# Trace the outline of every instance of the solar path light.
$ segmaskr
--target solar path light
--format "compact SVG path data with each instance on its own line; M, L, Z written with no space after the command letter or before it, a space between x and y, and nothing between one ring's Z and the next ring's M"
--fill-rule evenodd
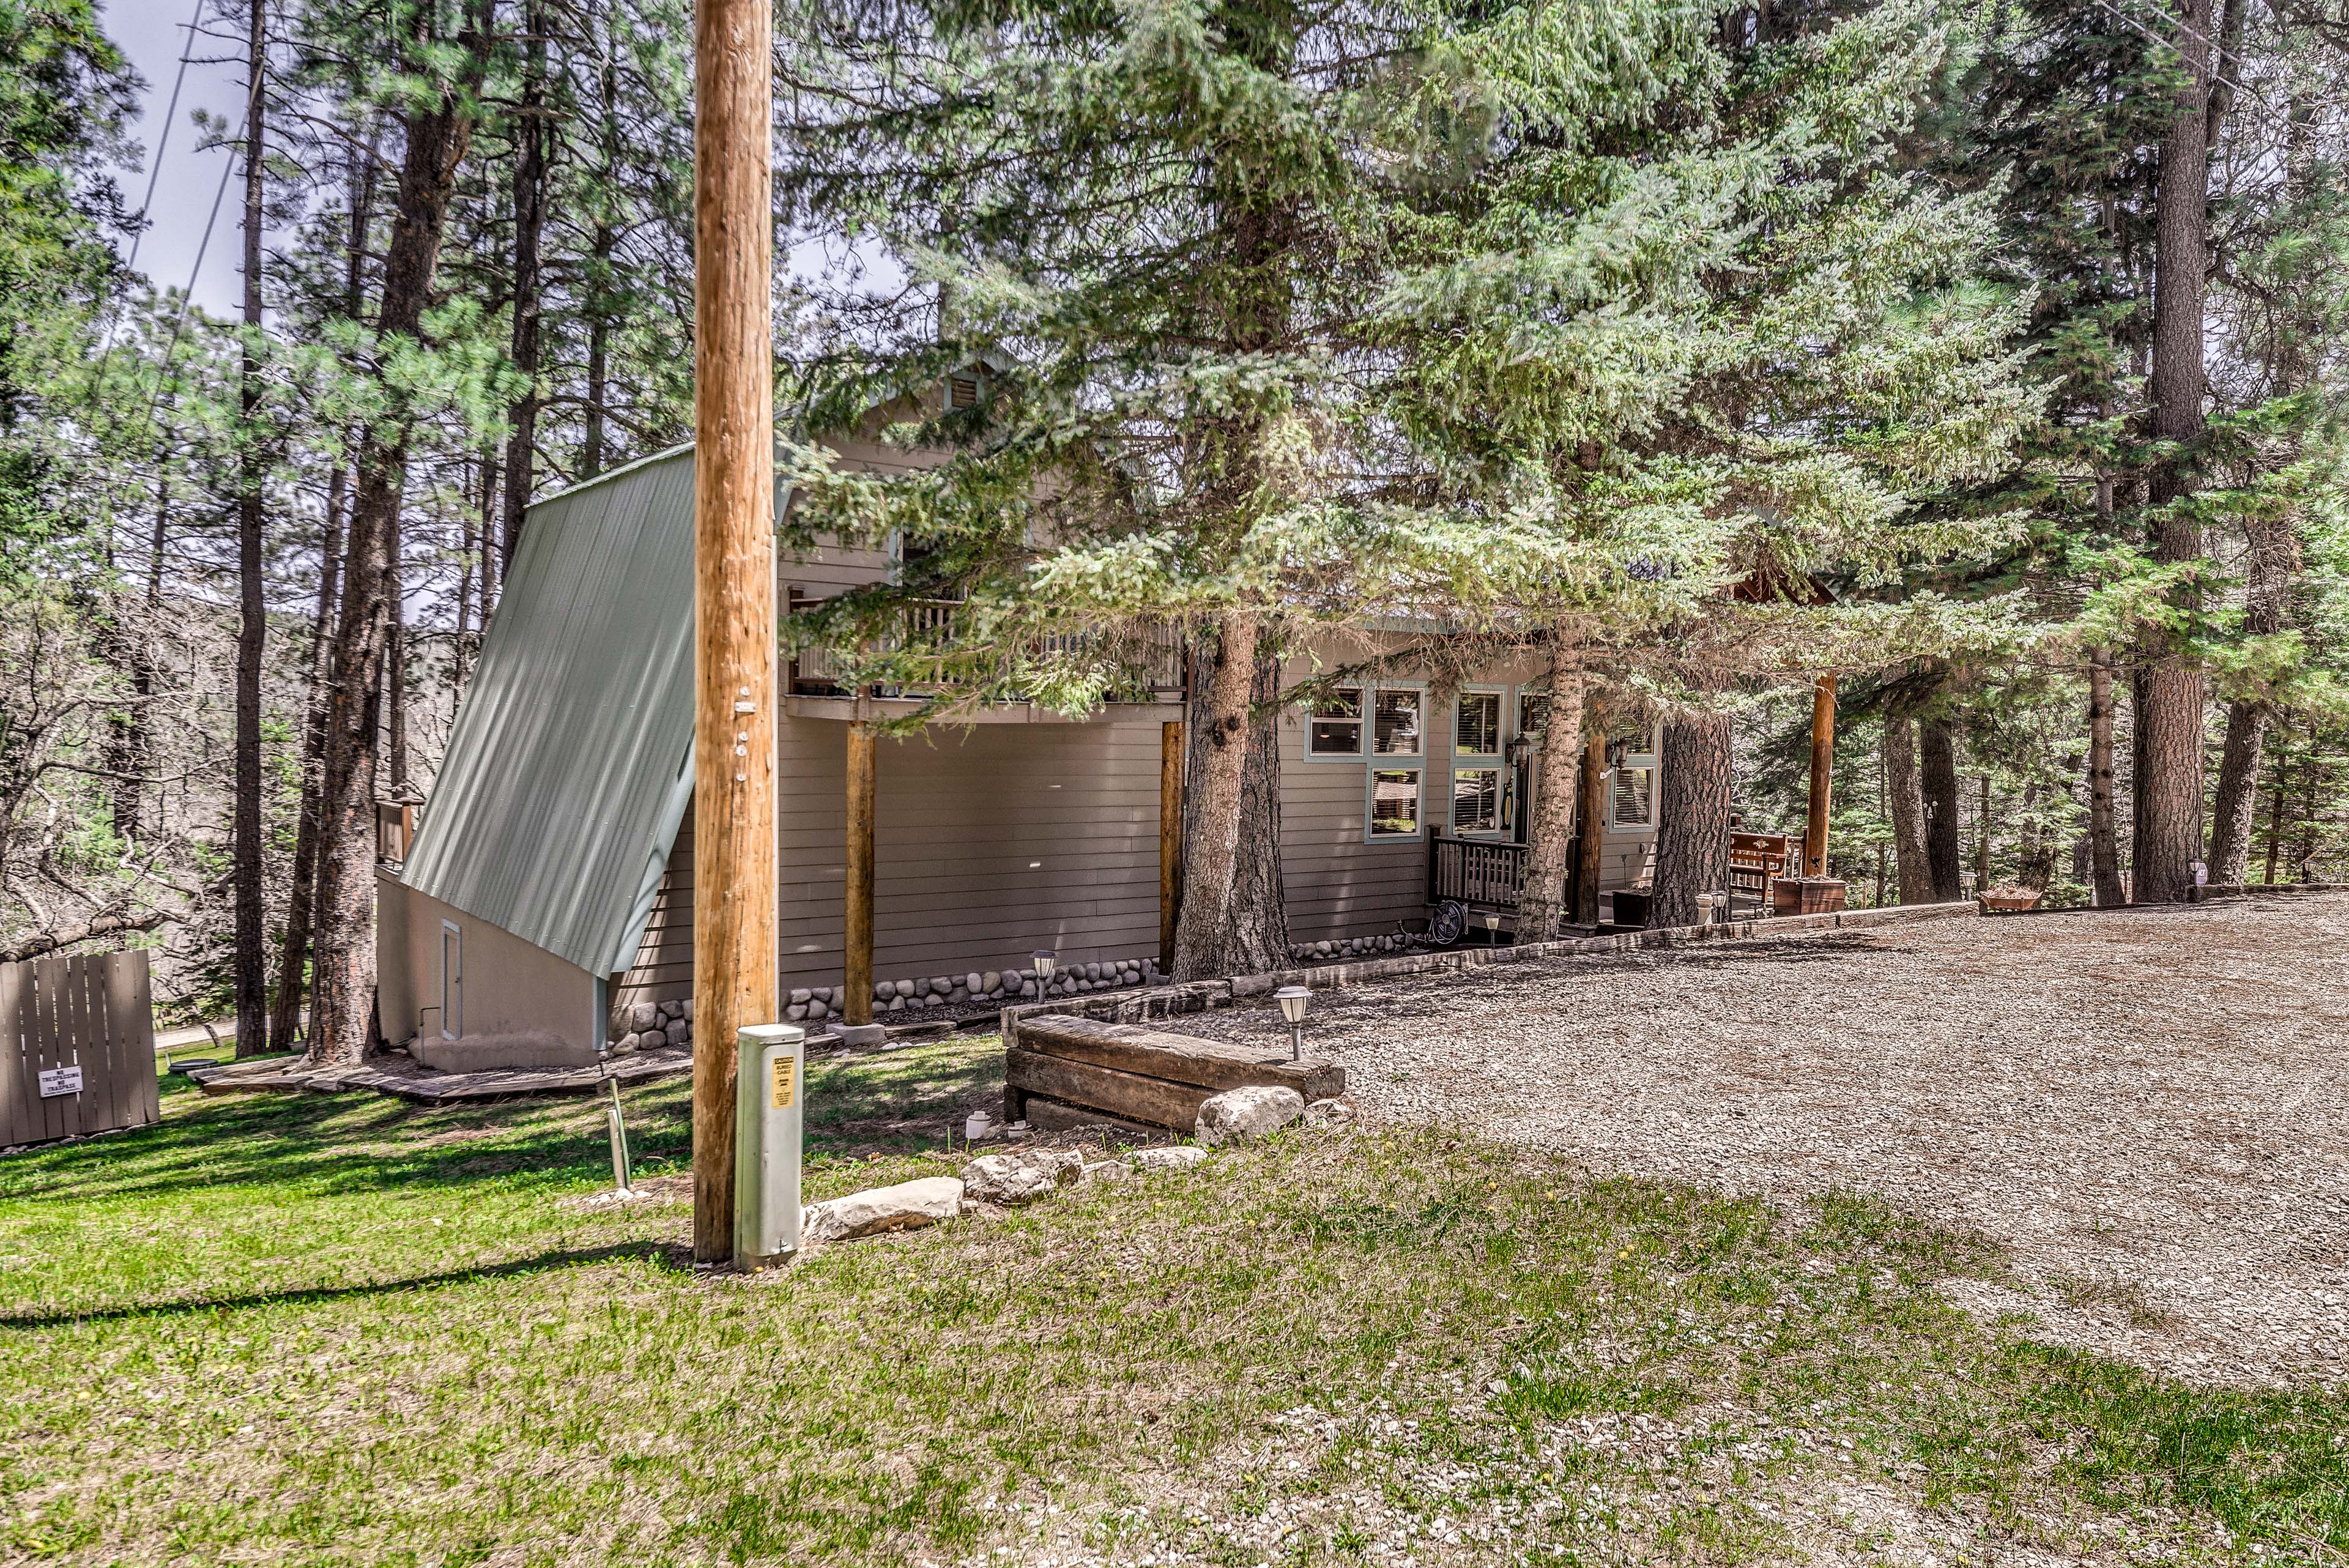
M1309 988L1291 984L1276 990L1273 994L1285 1019L1292 1027L1292 1061L1301 1060L1301 1030L1310 996Z
M1039 950L1031 952L1031 961L1037 975L1040 995L1049 988L1049 983L1056 967L1057 954L1053 950Z

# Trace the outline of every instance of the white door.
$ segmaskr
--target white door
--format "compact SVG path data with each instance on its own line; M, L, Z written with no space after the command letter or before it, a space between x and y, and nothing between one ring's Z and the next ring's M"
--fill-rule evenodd
M444 920L441 924L441 1038L449 1040L458 1039L463 1032L463 986L460 929L452 922Z

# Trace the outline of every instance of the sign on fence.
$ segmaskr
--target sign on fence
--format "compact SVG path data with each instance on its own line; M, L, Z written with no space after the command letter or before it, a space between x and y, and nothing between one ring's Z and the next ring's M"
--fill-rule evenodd
M147 952L129 951L0 964L0 1147L151 1124L160 1118Z

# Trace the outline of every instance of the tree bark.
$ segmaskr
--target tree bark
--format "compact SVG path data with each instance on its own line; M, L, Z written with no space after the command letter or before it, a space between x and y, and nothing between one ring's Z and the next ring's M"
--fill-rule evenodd
M1237 859L1240 836L1255 659L1231 656L1232 650L1255 648L1258 624L1252 615L1235 608L1223 613L1216 624L1212 654L1203 647L1194 667L1195 693L1190 722L1197 737L1187 801L1183 904L1177 926L1174 979L1189 980L1216 977L1230 936ZM1364 714L1366 745L1371 718Z
M1925 808L1918 761L1914 720L1905 710L1894 708L1886 711L1883 756L1892 825L1899 904L1923 904L1934 901L1934 885L1926 846Z
M1697 713L1666 723L1659 759L1659 829L1651 916L1651 926L1669 927L1696 924L1700 912L1694 899L1699 893L1728 889L1733 742L1732 719L1726 714Z
M1280 669L1276 635L1268 626L1259 631L1253 671L1229 918L1222 950L1213 960L1213 973L1261 973L1287 967L1291 962L1280 849L1279 754L1278 718ZM1192 769L1206 765L1205 758L1188 747L1193 730L1185 725L1186 762ZM1185 817L1191 815L1186 795Z
M1568 877L1576 846L1575 821L1579 794L1583 693L1578 649L1560 638L1550 645L1547 678L1548 701L1544 725L1539 785L1528 826L1527 848L1516 920L1515 941L1524 944L1556 940L1564 919Z
M2169 36L2185 75L2160 152L2156 235L2156 290L2151 375L2151 433L2159 441L2188 445L2202 433L2210 87L2209 37L2214 23L2210 0L2176 0L2180 25ZM2205 681L2179 650L2165 647L2152 650L2136 742L2144 805L2140 834L2135 845L2135 898L2139 903L2181 901L2193 887L2192 863L2200 857ZM2153 558L2165 566L2195 560L2203 553L2199 524L2180 509L2166 510L2195 489L2190 459L2173 455L2158 461L2148 483Z
M1946 720L1920 720L1920 783L1925 813L1927 857L1935 902L1953 902L1964 898L1959 794L1954 729Z
M2094 902L2096 908L2116 908L2127 903L2120 876L2115 806L2113 653L2108 649L2091 649L2089 655L2089 715L2090 859Z
M502 566L509 568L518 546L533 490L539 392L543 301L541 253L545 217L549 138L546 97L546 18L542 0L525 0L523 9L524 34L522 97L515 114L515 157L512 191L514 230L511 358L523 388L509 409L510 433L506 451L504 507L499 548Z
M2276 778L2271 810L2269 839L2265 858L2264 879L2268 885L2276 883L2288 793L2287 755L2280 746L2276 759Z
M361 434L326 712L311 1059L322 1064L357 1059L365 1051L371 1017L375 956L373 916L374 816L379 708L391 611L382 566L387 540L396 527L412 429L410 411L396 403L373 418ZM468 16L460 80L402 116L406 142L398 185L397 215L384 260L377 332L382 339L418 338L433 285L456 174L469 149L474 126L471 109L487 65L488 32L478 7Z
M264 512L259 341L263 327L262 262L263 258L265 6L264 0L248 0L248 100L244 148L243 322L239 387L237 535L240 620L236 651L233 830L233 980L236 1016L235 1054L240 1058L265 1054L269 1048L264 848L263 833L262 675L266 630L263 575Z

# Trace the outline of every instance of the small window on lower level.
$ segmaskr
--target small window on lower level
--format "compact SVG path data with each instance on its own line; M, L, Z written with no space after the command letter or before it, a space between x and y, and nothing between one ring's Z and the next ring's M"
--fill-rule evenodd
M1497 832L1501 826L1501 771L1496 768L1457 769L1453 775L1452 825L1455 832L1465 834Z
M1373 839L1415 836L1421 825L1421 771L1415 770L1372 769L1371 774L1369 836Z

